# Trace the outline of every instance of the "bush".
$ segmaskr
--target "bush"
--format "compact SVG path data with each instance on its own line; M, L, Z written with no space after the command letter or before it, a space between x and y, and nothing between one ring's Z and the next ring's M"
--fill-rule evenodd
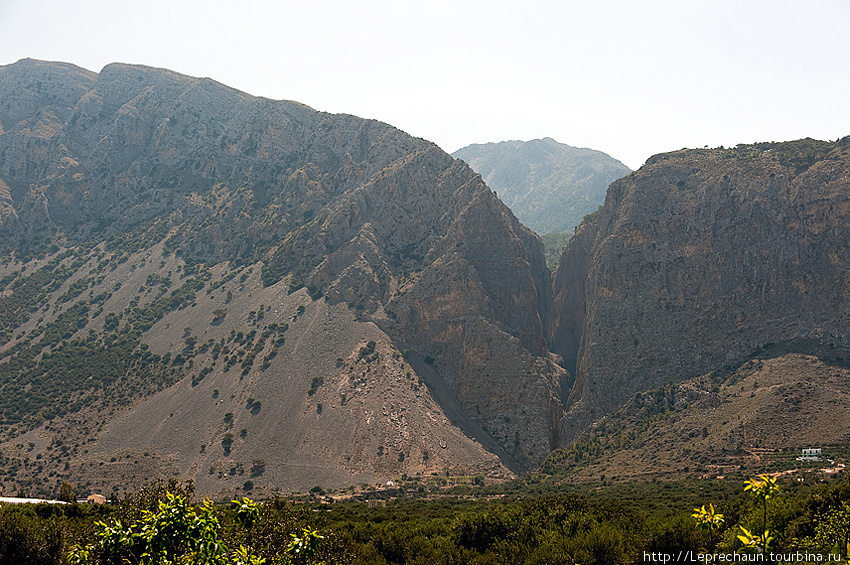
M67 534L65 520L55 516L47 519L40 518L32 505L18 506L5 505L0 508L0 565L19 565L27 563L59 564L61 555L67 542Z
M210 500L206 498L200 507L190 505L185 497L167 492L165 500L159 502L157 510L144 512L140 519L126 523L116 518L106 522L96 522L98 542L83 546L79 544L71 548L68 559L71 564L88 565L117 562L144 563L150 565L166 565L174 563L202 563L212 565L224 565L230 563L240 563L246 565L261 565L265 560L251 553L243 545L231 552L221 538L221 527ZM251 520L238 512L257 514L256 506L246 499L237 513L237 520L243 522Z
M221 441L221 443L225 456L229 456L231 452L231 448L233 443L233 435L230 433L226 433Z

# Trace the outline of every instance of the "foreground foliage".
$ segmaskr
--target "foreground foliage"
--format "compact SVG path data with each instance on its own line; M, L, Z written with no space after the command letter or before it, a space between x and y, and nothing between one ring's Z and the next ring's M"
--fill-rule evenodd
M190 506L185 497L167 492L156 512L143 510L142 520L126 525L122 524L121 520L114 518L108 522L95 521L97 542L84 546L74 544L69 553L69 561L73 564L109 563L119 559L121 563L137 563L147 565L169 565L177 563L215 565L262 565L266 560L253 555L243 546L231 551L220 537L220 524L210 500L206 498L200 507ZM245 499L236 513L237 522L249 526L255 519L258 509L252 501Z
M762 475L746 481L683 481L675 483L633 483L604 487L562 487L562 491L529 496L528 488L483 489L478 499L449 496L433 499L396 499L383 508L372 508L355 501L327 505L274 499L257 504L246 498L227 505L214 505L207 500L192 504L192 484L153 485L113 506L70 505L63 507L43 505L0 508L0 565L85 563L100 564L336 564L369 565L400 564L606 564L638 562L646 552L806 552L846 557L850 548L850 483L842 478L816 485ZM516 494L504 495L508 489L520 489Z

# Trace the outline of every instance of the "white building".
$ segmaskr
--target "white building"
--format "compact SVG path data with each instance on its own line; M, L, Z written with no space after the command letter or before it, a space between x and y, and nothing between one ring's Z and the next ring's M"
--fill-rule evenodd
M7 497L0 497L0 504L37 504L41 503L54 504L67 504L67 502L55 500L51 500L31 498Z

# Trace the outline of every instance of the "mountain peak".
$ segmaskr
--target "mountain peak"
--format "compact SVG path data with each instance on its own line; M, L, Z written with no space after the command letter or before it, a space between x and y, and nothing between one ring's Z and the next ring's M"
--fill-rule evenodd
M452 155L469 163L511 208L521 221L539 233L568 232L578 225L586 215L596 210L604 201L606 189L611 182L630 172L628 168L602 152L564 145L547 136L543 139L471 145L457 151Z

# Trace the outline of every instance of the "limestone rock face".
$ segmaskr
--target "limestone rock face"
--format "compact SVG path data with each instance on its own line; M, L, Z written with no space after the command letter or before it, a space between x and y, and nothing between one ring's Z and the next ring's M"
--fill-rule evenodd
M0 69L0 91L3 101L0 175L11 188L13 203L27 232L12 230L0 251L23 250L57 237L72 244L122 232L129 227L178 211L193 229L177 235L175 242L186 252L207 260L250 255L253 246L272 243L346 191L351 190L397 159L423 144L390 126L349 116L324 114L297 103L256 98L211 81L183 76L167 70L119 64L108 65L98 75L64 64L23 61ZM46 198L46 206L36 205L40 194Z
M850 137L834 143L808 141L740 146L734 149L686 150L652 157L642 169L612 184L604 206L593 223L582 226L564 252L556 279L555 328L551 334L553 350L563 356L566 368L575 367L576 381L569 398L568 414L560 427L562 442L572 439L592 422L622 405L633 393L690 378L738 360L766 344L797 338L814 338L847 347L850 341Z

